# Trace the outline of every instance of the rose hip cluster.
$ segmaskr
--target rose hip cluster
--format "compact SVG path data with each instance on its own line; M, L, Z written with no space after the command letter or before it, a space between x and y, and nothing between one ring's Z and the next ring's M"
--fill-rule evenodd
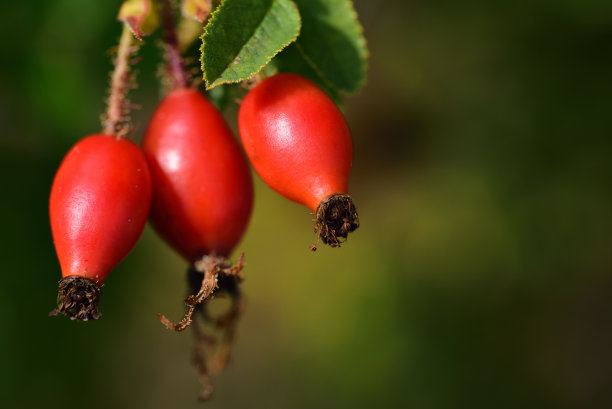
M156 109L144 135L141 148L128 140L108 135L91 135L78 142L68 153L59 167L52 186L50 200L51 229L63 276L59 284L58 312L79 320L97 319L100 315L97 306L102 284L110 271L126 256L136 243L148 219L164 240L191 264L206 263L213 265L213 271L227 270L229 274L237 274L241 266L229 267L225 262L242 237L248 225L253 205L253 185L248 163L223 117L206 97L195 89L179 88L170 92ZM359 225L358 216L347 188L352 156L352 143L350 133L342 114L331 99L312 82L296 74L283 73L264 79L247 94L240 107L238 122L242 144L255 170L268 185L286 198L305 205L316 214L316 229L323 243L336 247ZM203 299L215 289L212 282L212 288L203 286L199 294L191 297ZM179 329L180 324L166 323L169 328Z

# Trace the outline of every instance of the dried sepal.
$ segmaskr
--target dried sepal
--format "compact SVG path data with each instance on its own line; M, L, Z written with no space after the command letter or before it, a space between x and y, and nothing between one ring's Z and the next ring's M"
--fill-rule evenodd
M195 294L188 296L185 300L186 312L182 320L177 323L173 322L164 315L159 313L157 315L161 322L167 329L181 332L190 326L193 321L192 317L196 309L202 304L213 297L219 287L219 282L230 277L242 282L242 277L240 273L244 266L244 252L239 257L236 263L232 265L230 261L224 257L212 256L207 255L195 262L193 268L202 274L201 284L198 290Z
M346 194L335 194L323 200L322 200L317 209L316 216L315 233L318 233L321 241L331 247L340 247L341 243L347 239L348 235L359 227L359 217L351 196ZM311 246L311 251L316 251L316 246Z

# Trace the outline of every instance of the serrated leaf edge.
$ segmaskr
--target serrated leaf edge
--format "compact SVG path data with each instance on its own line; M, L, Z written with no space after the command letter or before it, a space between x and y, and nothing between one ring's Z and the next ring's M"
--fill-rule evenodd
M351 14L357 24L357 28L359 36L359 41L364 53L363 58L363 76L357 85L354 91L346 91L352 93L358 93L362 89L365 84L367 80L367 73L369 68L369 64L370 52L368 47L367 40L364 34L364 29L359 19L359 16L355 8L352 0L345 0L349 3L349 7L351 11Z
M294 1L291 0L290 3L295 9L298 19L298 29L296 35L291 40L286 43L275 53L251 75L249 77L238 80L225 80L217 83L220 77L218 78L209 85L209 82L206 78L206 73L204 65L203 50L205 41L204 38L208 32L207 29L209 24L214 21L215 16L223 6L223 3L218 7L214 11L211 15L208 24L204 27L204 31L200 38L202 40L202 44L200 48L201 56L200 61L206 90L212 89L220 85L234 83L238 83L251 78L261 71L261 69L267 65L275 56L290 44L296 41L300 34L302 25L301 15L297 6ZM241 52L245 45L239 50L237 54ZM234 61L230 62L232 65ZM229 66L225 69L229 68Z

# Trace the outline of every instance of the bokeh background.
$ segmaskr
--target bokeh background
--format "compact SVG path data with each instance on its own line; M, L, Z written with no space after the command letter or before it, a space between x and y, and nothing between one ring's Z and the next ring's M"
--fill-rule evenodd
M612 408L612 2L605 0L491 1L355 0L371 50L367 87L346 102L345 113L354 135L355 153L351 187L363 224L342 249L322 248L313 255L307 247L315 241L309 211L280 197L256 179L256 203L251 226L238 251L245 251L248 264L244 286L248 302L230 367L215 379L216 392L209 408L357 408L380 407L441 408ZM182 312L186 264L147 227L140 243L107 279L101 306L104 317L98 322L78 323L46 315L54 307L59 270L48 224L47 203L52 177L64 154L79 138L98 131L110 67L109 53L121 30L115 19L120 0L0 2L0 193L2 281L0 285L0 400L5 408L195 408L199 385L190 363L190 335L165 331L153 313L163 312L176 319ZM143 106L134 116L140 133L160 96L156 75L159 48L150 38L141 52L139 87L132 99Z

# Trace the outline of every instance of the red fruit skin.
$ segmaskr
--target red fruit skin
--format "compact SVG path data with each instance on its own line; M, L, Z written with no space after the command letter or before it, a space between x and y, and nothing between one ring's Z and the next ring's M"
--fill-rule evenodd
M253 190L251 174L245 156L221 114L199 91L190 89L177 89L168 94L154 112L144 136L142 146L151 170L154 186L154 193L150 218L151 223L161 236L188 261L192 262L204 255L228 256L243 236L249 221L253 204Z
M305 78L295 74L283 73L265 79L247 94L240 107L238 119L239 129L244 148L255 169L262 179L273 189L290 200L303 204L315 211L322 200L336 193L348 194L348 182L352 159L352 141L349 129L341 113L333 101L317 86Z
M50 195L50 217L52 234L63 277L78 276L88 278L100 286L110 271L127 255L139 238L146 222L152 195L151 177L142 151L133 142L105 135L91 135L79 141L65 156L55 176Z

